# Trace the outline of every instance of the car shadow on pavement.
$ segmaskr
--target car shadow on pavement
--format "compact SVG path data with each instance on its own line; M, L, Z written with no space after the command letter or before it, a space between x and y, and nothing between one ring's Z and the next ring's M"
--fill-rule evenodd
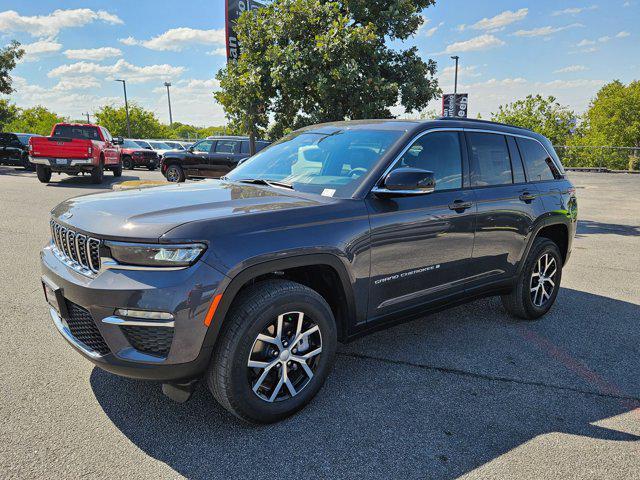
M35 170L27 170L22 167L4 166L0 166L0 175L13 176L17 176L26 177L31 176L35 178Z
M484 299L370 335L340 348L335 369L316 399L297 415L278 424L263 426L243 424L218 406L202 383L188 404L177 404L161 395L159 385L121 378L94 368L89 380L97 400L114 425L138 448L188 478L217 478L288 477L309 473L322 478L428 478L451 479L482 466L541 435L555 432L596 439L636 443L640 437L628 431L609 429L594 424L640 407L640 386L637 375L640 364L638 341L640 305L569 289L562 289L552 311L538 322L518 322L506 315L497 299Z
M587 220L578 220L577 235L602 234L609 234L625 236L640 236L640 226L625 225L605 223Z
M46 185L49 187L63 187L95 189L112 189L113 185L126 181L135 180L140 180L140 177L134 174L130 175L123 174L121 177L115 177L109 172L105 172L104 175L102 184L93 184L91 181L90 175L85 175L69 176L65 174L58 175L54 174L51 179L51 182Z

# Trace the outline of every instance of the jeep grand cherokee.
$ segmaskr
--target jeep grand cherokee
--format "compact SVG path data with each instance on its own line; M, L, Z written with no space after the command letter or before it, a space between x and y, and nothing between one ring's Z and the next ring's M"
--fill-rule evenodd
M296 412L314 397L331 371L337 344L386 325L415 318L429 311L484 296L500 294L506 311L528 321L543 316L555 301L576 228L576 195L549 140L528 130L476 120L443 119L436 121L366 121L325 124L298 130L251 158L222 179L86 196L65 201L51 212L51 243L42 250L44 290L54 324L76 350L103 369L124 376L162 381L164 393L177 400L187 400L197 380L203 378L220 404L240 418L255 422L274 422Z

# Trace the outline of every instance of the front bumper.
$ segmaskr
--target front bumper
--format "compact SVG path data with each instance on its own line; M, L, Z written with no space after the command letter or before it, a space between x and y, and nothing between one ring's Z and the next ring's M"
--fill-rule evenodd
M184 270L168 271L107 269L92 278L72 270L56 257L51 247L45 247L41 253L43 280L49 286L54 285L65 307L58 309L50 308L50 315L58 331L76 350L99 367L116 374L134 378L163 381L179 381L198 377L207 368L213 346L203 346L207 330L204 319L223 275L202 261ZM152 326L154 322L137 322L129 317L123 318L116 315L116 309L140 310L171 313L173 320L165 325ZM168 339L170 347L162 354L152 351L159 337L161 341ZM79 326L70 311L84 311L84 324ZM135 327L122 325L131 322ZM135 337L130 333L135 329Z

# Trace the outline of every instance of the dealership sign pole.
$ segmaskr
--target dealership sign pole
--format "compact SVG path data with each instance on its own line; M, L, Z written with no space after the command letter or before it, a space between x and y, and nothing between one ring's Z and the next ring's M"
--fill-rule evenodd
M240 48L235 29L236 20L246 11L261 8L265 4L252 0L225 0L225 29L226 45L227 61L235 61L239 58L240 52ZM250 139L249 144L250 155L256 154L255 137L255 128L253 128L249 134Z

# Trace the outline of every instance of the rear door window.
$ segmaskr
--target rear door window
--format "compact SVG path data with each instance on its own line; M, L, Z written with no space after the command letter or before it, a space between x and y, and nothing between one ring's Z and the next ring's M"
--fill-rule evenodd
M535 140L522 138L517 138L516 140L525 164L529 181L536 181L553 180L558 173L554 163L544 147Z
M467 132L467 138L469 143L470 159L470 180L472 186L486 186L512 184L513 182L511 163L506 139L504 135L487 133Z

